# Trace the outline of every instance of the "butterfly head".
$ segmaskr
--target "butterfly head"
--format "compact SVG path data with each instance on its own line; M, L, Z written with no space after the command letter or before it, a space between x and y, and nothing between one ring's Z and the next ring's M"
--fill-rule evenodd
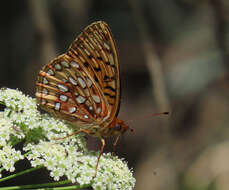
M131 128L125 123L123 122L125 121L120 120L116 118L115 117L113 129L113 133L115 136L118 135L122 134L129 130L133 133L134 133L134 130Z

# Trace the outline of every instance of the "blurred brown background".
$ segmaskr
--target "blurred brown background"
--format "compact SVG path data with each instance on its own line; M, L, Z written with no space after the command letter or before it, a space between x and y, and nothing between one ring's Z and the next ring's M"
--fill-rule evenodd
M56 56L64 52L79 33L89 24L98 20L106 21L110 26L117 44L121 70L122 94L119 118L125 121L135 119L128 124L136 131L134 135L128 133L123 136L118 145L118 156L125 158L133 169L137 181L135 190L229 190L229 184L229 78L228 74L229 70L229 2L225 0L132 0L127 1L117 0L63 0L22 0L20 1L1 1L0 11L1 16L0 45L1 59L0 66L0 87L5 86L11 88L17 88L34 97L36 76L40 68ZM172 115L166 116L151 117L146 115L162 111L170 111ZM112 137L105 151L112 151ZM39 174L42 179L47 179L47 172L43 171ZM98 144L93 148L99 149L99 141L92 140ZM28 184L28 180L20 180L24 184ZM11 184L17 182L7 182Z

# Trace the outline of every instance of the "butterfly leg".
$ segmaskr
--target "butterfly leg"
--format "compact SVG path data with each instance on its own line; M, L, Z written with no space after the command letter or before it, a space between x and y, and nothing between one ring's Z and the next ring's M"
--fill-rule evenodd
M118 142L120 138L120 134L119 137L118 135L113 144L113 153L115 156L116 152L116 147Z
M61 140L69 137L77 134L81 133L81 132L86 134L89 135L90 133L90 132L84 129L82 129L80 130L75 132L64 137L60 138L55 138L55 140Z
M100 153L98 157L96 167L95 176L93 177L96 177L98 167L99 161L104 149L105 145L105 139L103 138L101 138L101 141L102 145L100 151Z

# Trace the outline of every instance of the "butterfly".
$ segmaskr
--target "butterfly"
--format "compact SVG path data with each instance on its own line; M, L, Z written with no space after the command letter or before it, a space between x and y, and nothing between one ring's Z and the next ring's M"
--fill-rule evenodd
M65 120L71 123L76 129L75 134L82 133L99 138L102 144L96 167L96 171L97 171L99 160L103 152L105 144L105 138L111 136L115 136L114 146L114 150L120 137L123 133L130 129L129 126L117 118L120 105L120 74L119 65L116 47L111 31L108 25L104 21L99 21L93 23L84 29L80 35L76 38L65 53L52 60L49 64L45 65L39 72L36 87L36 99L41 108L45 110L54 116Z

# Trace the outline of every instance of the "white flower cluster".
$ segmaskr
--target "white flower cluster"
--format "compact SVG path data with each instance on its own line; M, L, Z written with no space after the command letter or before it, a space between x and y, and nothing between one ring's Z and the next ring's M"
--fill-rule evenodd
M50 172L50 175L56 180L60 180L60 177L65 176L74 183L76 182L80 184L80 185L89 184L96 190L101 190L105 189L114 190L129 190L133 189L135 182L132 171L128 169L126 162L108 154L103 154L101 157L96 177L95 176L95 168L97 161L98 153L94 152L89 152L86 148L85 140L82 135L75 135L63 139L74 131L64 122L58 119L51 117L46 114L40 114L37 109L35 100L22 94L19 90L1 89L0 92L0 103L5 105L6 107L0 114L0 163L6 170L13 171L15 162L23 157L19 151L15 151L11 146L8 146L10 140L10 136L13 135L20 139L26 137L25 126L27 130L32 130L38 128L42 128L42 133L46 138L48 140L40 140L38 144L30 143L24 146L23 150L31 153L24 155L31 163L32 167L44 165ZM63 138L60 140L54 140L58 138ZM21 126L25 127L22 130Z
M123 159L119 159L119 158L108 153L109 154L103 154L100 159L99 166L96 178L94 179L95 181L92 185L92 187L96 190L107 190L105 189L114 190L130 190L134 188L136 180L133 176L133 171L128 168L127 164Z
M73 131L66 123L62 121L49 116L50 115L44 114L40 114L40 113L37 109L36 101L32 98L24 95L20 91L11 89L0 89L0 103L5 105L7 107L3 110L5 111L0 112L0 119L6 120L3 122L7 122L12 123L11 128L15 129L14 130L14 135L17 135L19 136L17 137L24 137L24 134L17 134L21 132L20 129L21 126L26 126L27 129L33 129L37 128L42 127L42 128L48 139L59 138L63 137L69 134L73 133ZM61 134L53 133L54 129L57 132L62 132ZM2 128L2 125L7 126L4 123L0 125Z
M96 177L94 177L96 172L95 168L97 161L97 155L92 152L88 152L84 153L79 151L75 151L76 144L70 140L64 144L60 144L48 142L41 142L37 145L29 145L23 150L32 150L32 153L28 157L33 167L44 165L47 169L51 171L50 175L56 180L60 180L60 177L65 176L74 183L76 182L80 184L80 185L93 183L92 184L93 189L98 190L132 190L135 184L135 180L132 173L128 168L126 162L108 154L103 154L101 157Z
M9 119L15 126L20 127L21 124L25 125L29 127L38 127L37 119L36 119L39 114L37 110L37 108L35 100L27 96L23 95L21 91L10 89L1 89L0 92L0 103L4 104L6 107L4 111L5 112L2 112L4 118Z
M15 171L15 167L14 166L15 162L24 158L21 154L21 152L20 151L16 151L12 146L6 145L1 148L3 149L0 149L0 166L2 167L6 170L11 172ZM0 176L1 178L1 173Z

